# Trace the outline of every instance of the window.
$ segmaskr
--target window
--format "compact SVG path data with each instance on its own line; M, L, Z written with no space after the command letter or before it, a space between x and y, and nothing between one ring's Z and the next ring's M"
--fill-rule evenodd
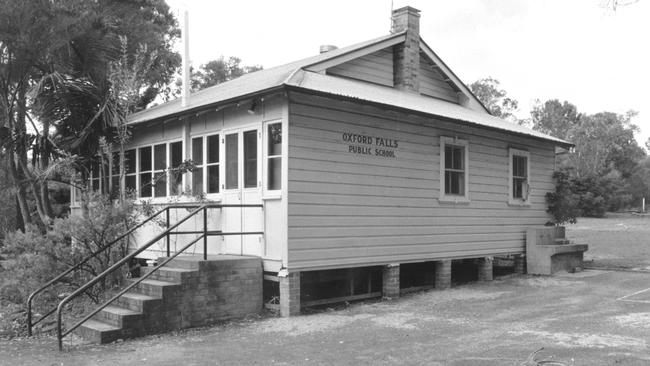
M280 190L281 188L282 142L282 123L273 123L267 125L267 152L266 150L267 167L266 171L267 175L267 190Z
M244 148L244 188L254 188L258 186L257 177L257 129L243 132Z
M468 176L468 141L447 137L441 137L440 162L440 199L446 201L451 201L456 202L469 200L468 187L469 187Z
M170 184L169 189L170 195L179 195L183 190L183 184L182 180L183 176L182 172L178 171L177 168L182 164L183 160L183 150L182 141L178 141L169 144L169 153L171 166L169 180Z
M141 148L138 149L139 157L139 183L140 181L139 190L139 197L152 197L152 148L149 146Z
M192 192L196 194L201 193L215 194L219 193L220 187L219 169L220 167L220 134L196 137L192 139L192 159L195 165L193 172Z
M528 176L529 178L529 160L530 154L526 151L514 149L510 149L509 154L510 167L509 196L509 202L512 204L517 204L528 203L529 189Z
M131 149L124 152L125 176L125 187L127 192L134 192L137 190L137 186L136 156L136 149Z

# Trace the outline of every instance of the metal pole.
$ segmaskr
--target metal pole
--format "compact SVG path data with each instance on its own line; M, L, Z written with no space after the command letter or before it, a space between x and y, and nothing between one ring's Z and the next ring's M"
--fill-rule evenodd
M169 231L167 231L166 240L166 256L169 257L170 255L170 236ZM169 229L170 221L170 211L169 207L167 207L166 212L166 229Z
M204 209L203 231L203 235L204 235L203 239L204 243L204 260L207 260L207 205Z

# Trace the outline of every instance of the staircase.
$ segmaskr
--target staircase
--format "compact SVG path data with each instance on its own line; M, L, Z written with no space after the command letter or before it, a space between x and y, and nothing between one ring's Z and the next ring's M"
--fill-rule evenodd
M248 314L257 313L262 309L262 265L260 257L253 257L220 255L210 257L205 261L203 257L179 256L167 265L156 270L151 276L135 286L131 291L124 294L80 326L74 331L85 340L96 343L108 343L118 340L165 332L173 330L210 324L222 320L242 317Z

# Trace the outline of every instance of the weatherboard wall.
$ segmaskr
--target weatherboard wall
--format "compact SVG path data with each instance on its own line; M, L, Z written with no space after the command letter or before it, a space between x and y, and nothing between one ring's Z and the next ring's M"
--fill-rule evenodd
M393 52L391 47L368 55L357 58L337 66L327 69L327 75L339 76L373 83L391 87L394 85L393 74Z
M550 218L546 212L545 193L553 189L554 147L550 143L500 132L325 98L291 93L289 109L288 238L288 269L301 270L362 266L400 262L412 262L445 258L464 258L524 252L526 227L545 224ZM469 140L469 203L448 203L439 201L440 175L440 136ZM509 147L530 151L530 206L516 206L508 204ZM352 134L373 138L369 151L359 150L349 140ZM393 153L377 153L376 149Z

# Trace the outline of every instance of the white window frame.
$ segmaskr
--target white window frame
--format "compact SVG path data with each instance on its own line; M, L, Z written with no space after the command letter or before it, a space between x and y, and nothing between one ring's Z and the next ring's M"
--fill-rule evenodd
M530 152L528 151L512 148L510 148L508 157L509 161L508 188L509 191L508 196L509 197L508 202L510 205L525 206L530 205L530 167L531 165ZM525 198L515 198L513 195L513 189L514 187L513 182L514 178L513 173L513 156L521 156L526 158L526 177Z
M193 147L194 139L202 138L202 162L199 167L202 171L202 182L203 192L193 192L194 180L195 176L191 172L191 182L190 189L193 195L200 194L215 201L220 201L223 190L222 183L223 176L222 173L222 168L224 157L222 149L222 140L224 137L223 131L212 131L208 133L199 134L190 136L189 140L190 144L189 149L190 154L193 159ZM218 135L219 163L208 163L207 159L208 157L208 148L207 144L209 136ZM207 193L208 183L208 166L218 166L219 182L219 192L215 193Z
M136 179L136 195L138 200L153 200L154 202L162 200L166 202L169 197L177 197L176 195L172 196L170 187L171 177L169 170L171 163L171 144L174 143L179 142L183 143L183 139L179 138L178 139L168 140L163 142L138 145L125 148L125 152L131 150L135 150L135 160L136 158L135 167L135 173L128 173L121 179L125 181L126 177L135 175ZM151 187L152 193L151 197L141 197L140 194L141 180L140 176L141 172L140 151L141 148L151 148L151 160L152 164L151 169L152 179L154 179L157 172L161 172L161 170L156 170L154 158L155 152L154 146L160 145L165 144L165 155L166 153L165 166L166 179L165 190L165 196L155 197L154 186ZM123 184L121 180L119 184ZM126 188L126 184L124 181L124 185Z
M272 190L268 189L269 159L272 158L280 158L281 165L282 167L286 164L284 154L282 153L284 150L284 145L287 141L285 127L281 119L264 121L262 128L263 130L262 154L263 160L262 188L263 186L263 199L277 199L281 198L282 193L285 183L282 178L282 168L280 172L281 176L281 184L279 189ZM279 124L281 128L282 147L280 155L268 155L268 143L269 135L268 130L269 126L275 124Z
M439 201L447 203L470 203L469 184L469 140L461 139L454 137L440 136L440 173L439 196ZM464 195L445 194L445 146L450 145L464 148Z

